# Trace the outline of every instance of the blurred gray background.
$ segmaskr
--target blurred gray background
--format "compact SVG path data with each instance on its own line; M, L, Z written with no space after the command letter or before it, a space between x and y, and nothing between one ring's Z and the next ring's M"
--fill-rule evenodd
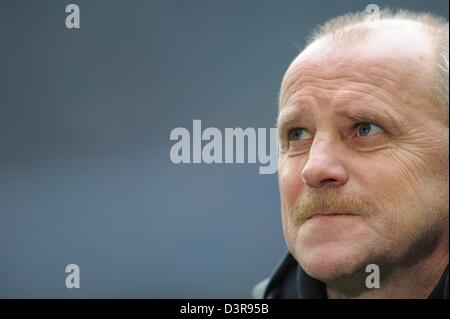
M277 175L258 175L258 164L173 164L168 156L173 142L168 139L171 129L178 127L192 128L192 119L201 119L203 127L269 128L275 126L277 91L285 69L304 44L305 38L316 24L346 12L364 10L370 2L360 1L240 0L149 0L6 1L0 0L0 298L250 298L252 286L271 272L286 250L280 220ZM398 1L375 1L378 6L428 11L448 17L448 1ZM68 30L65 26L65 7L70 3L79 4L81 11L81 30ZM67 289L65 267L73 262L81 268L81 289Z

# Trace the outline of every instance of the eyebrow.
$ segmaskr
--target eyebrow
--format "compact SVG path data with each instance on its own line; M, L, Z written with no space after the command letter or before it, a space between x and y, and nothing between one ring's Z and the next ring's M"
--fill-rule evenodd
M282 110L280 112L277 119L277 126L279 129L286 126L290 126L290 124L297 122L299 118L303 118L309 116L307 115L311 113L305 108L307 107L297 107L293 105L289 106L287 106Z
M375 110L371 108L352 107L349 109L340 110L334 113L335 116L346 118L356 121L367 122L371 122L389 130L389 131L398 132L401 130L401 119L398 113L392 110L385 108L382 110ZM284 107L286 108L280 112L277 121L277 127L280 129L298 122L299 119L304 118L311 118L311 114L308 106L301 107L299 106L292 105Z
M379 110L375 110L368 108L364 109L341 110L336 112L335 114L340 117L344 117L356 121L360 121L373 122L391 131L397 132L401 129L400 122L401 122L398 114L394 113L394 111L384 108L384 111Z

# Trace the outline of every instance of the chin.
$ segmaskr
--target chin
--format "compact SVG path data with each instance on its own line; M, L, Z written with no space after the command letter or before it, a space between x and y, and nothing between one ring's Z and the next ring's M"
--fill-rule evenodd
M351 248L336 250L338 248L331 247L329 248L322 248L309 250L304 248L299 255L299 263L308 275L323 282L332 282L344 277L350 276L360 271L363 266L365 269L365 256L363 256L359 253L351 250Z
M324 282L331 282L343 277L350 276L364 269L370 263L369 246L365 244L363 239L367 239L367 230L363 225L360 227L356 226L346 229L342 232L335 231L338 227L328 231L325 229L317 229L312 225L305 224L299 229L295 243L294 256L305 271L310 276Z

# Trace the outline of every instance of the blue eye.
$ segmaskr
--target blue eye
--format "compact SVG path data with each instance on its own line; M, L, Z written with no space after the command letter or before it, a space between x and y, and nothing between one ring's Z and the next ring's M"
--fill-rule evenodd
M294 128L290 130L288 136L289 134L289 141L301 140L310 136L304 128Z
M366 122L364 123L358 124L357 129L357 135L362 137L367 136L375 135L376 134L382 133L385 131L373 123Z

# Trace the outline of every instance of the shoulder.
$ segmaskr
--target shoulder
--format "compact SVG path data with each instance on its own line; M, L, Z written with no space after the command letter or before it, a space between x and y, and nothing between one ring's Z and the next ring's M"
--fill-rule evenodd
M254 286L252 292L252 297L255 299L268 299L291 298L296 298L296 279L295 281L297 266L297 262L288 252L275 268L271 275Z

